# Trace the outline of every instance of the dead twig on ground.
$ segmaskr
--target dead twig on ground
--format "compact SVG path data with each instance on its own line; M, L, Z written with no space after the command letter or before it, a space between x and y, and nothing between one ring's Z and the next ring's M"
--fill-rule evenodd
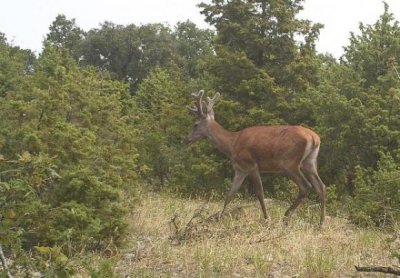
M290 235L294 232L302 230L302 228L298 228L300 229L293 230L289 230L289 232L280 234L280 235L274 237L268 238L261 238L257 240L250 240L249 243L251 245L253 244L266 242L275 240L286 237Z
M194 220L200 218L202 218L202 214L204 210L207 203L206 203L199 207L201 208L196 209L194 213L190 219L184 227L185 228L181 228L180 222L179 220L179 216L176 214L172 217L170 221L170 225L173 227L173 231L174 235L170 238L180 241L183 239L187 238L196 227L198 224L202 222L201 220L195 223Z
M399 275L400 277L400 268L394 267L373 266L355 266L356 270L359 272L376 272L392 274Z
M207 223L214 222L219 220L219 212L213 214L208 217L204 217L203 215L207 202L194 211L193 215L184 227L182 229L179 218L179 215L176 214L171 218L170 223L171 228L173 231L173 236L170 238L179 242L184 239L187 239L193 232L198 230L199 225L206 225ZM239 214L240 212L249 207L254 206L251 204L242 206L236 207L224 213L223 216L230 215L230 216Z

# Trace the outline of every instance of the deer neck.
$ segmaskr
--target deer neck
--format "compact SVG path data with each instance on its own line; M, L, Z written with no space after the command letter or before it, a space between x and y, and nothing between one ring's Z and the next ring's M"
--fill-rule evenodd
M229 157L231 157L233 144L236 138L236 134L235 132L231 132L222 127L221 125L214 120L210 120L208 126L209 133L208 134L208 139L223 153Z

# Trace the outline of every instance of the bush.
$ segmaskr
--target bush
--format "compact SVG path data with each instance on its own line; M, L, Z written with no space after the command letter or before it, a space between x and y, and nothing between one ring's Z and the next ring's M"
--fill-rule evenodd
M121 243L127 227L124 218L128 210L125 201L130 198L130 194L135 195L137 159L135 129L132 125L134 114L132 99L128 92L127 86L115 81L93 69L80 69L63 50L46 48L37 63L37 68L33 76L26 76L30 89L10 91L1 99L0 108L0 212L5 218L2 225L0 242L8 250L12 250L15 254L23 250L31 251L38 256L43 256L36 250L39 245L44 250L56 250L68 257L84 250L100 248Z
M400 221L400 167L390 155L382 155L378 165L378 170L365 169L361 167L357 167L356 172L356 189L353 206L351 212L351 218L353 222L362 225L376 225L382 227L393 224L396 221Z

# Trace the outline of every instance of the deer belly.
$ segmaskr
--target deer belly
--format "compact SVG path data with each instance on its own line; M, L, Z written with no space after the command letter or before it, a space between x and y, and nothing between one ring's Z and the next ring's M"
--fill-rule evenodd
M259 172L264 173L279 173L283 172L283 169L281 165L272 161L260 161L258 164L258 166Z

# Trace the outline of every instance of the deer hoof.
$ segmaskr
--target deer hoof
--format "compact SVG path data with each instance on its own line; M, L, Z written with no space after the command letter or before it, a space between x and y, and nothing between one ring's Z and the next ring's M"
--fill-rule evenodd
M283 220L283 224L286 226L289 226L291 223L291 217L289 216L284 216Z

